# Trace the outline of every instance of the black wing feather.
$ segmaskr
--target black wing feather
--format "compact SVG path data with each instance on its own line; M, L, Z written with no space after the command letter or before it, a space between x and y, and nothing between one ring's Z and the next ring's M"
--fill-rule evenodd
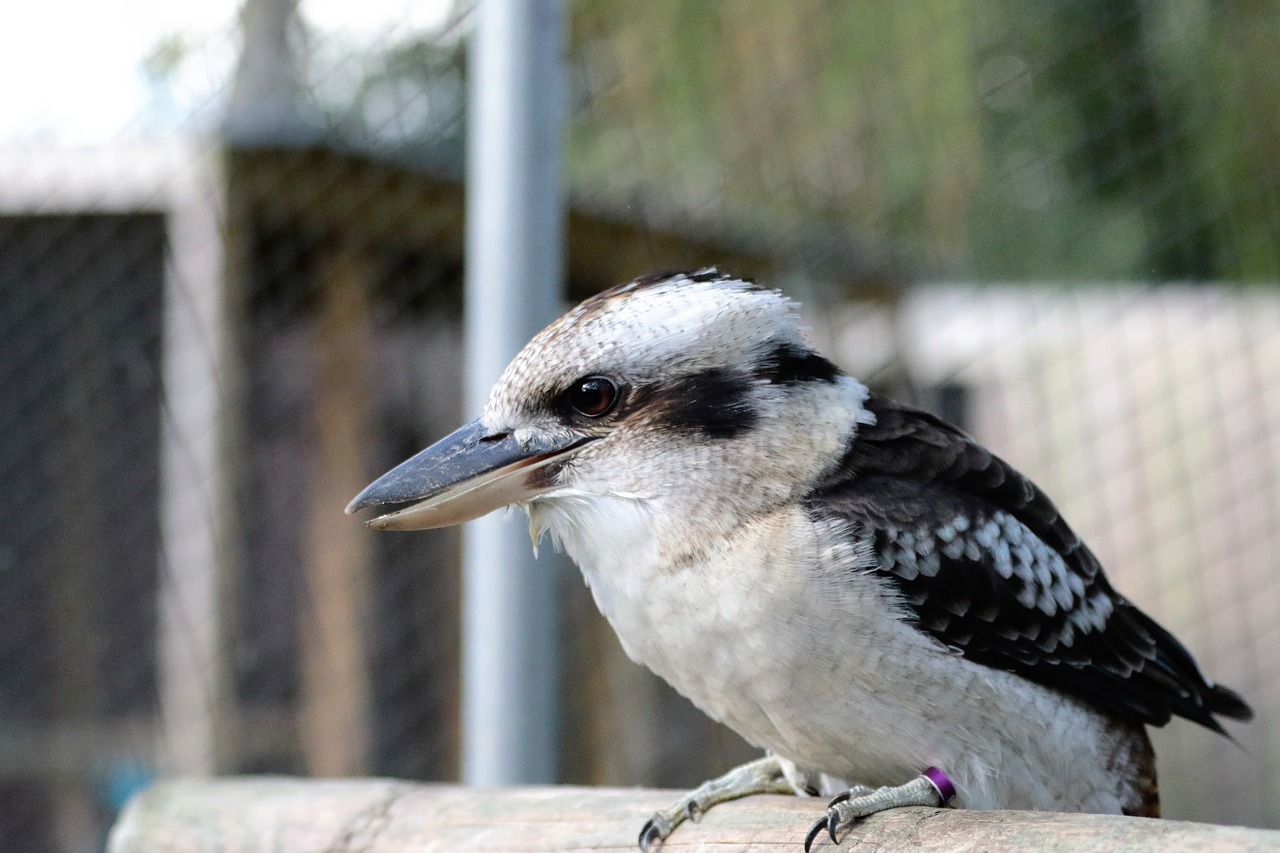
M1113 590L1095 556L1069 527L1050 500L1031 481L950 424L930 414L872 395L866 404L876 423L860 427L848 453L813 489L807 503L811 515L839 517L870 538L879 561L877 570L894 583L920 628L975 662L1019 673L1029 679L1076 696L1100 708L1136 722L1163 725L1175 714L1222 732L1214 715L1248 720L1253 713L1236 693L1208 682L1184 647L1168 632Z

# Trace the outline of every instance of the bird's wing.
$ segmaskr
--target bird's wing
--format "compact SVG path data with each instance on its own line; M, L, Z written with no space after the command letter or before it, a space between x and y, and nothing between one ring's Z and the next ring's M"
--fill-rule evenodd
M806 500L810 515L840 518L850 523L855 535L871 537L878 559L877 571L895 585L920 628L973 661L1014 672L1131 720L1162 726L1174 713L1221 732L1214 713L1245 720L1252 714L1237 694L1208 682L1184 647L1171 635L1112 589L1095 557L1065 522L1049 499L1031 481L943 420L873 395L866 404L876 423L860 427L848 453L815 487Z

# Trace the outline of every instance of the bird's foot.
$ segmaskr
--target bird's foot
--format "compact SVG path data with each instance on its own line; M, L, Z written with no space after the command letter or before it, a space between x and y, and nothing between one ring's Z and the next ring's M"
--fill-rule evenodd
M697 822L708 809L717 804L750 795L768 793L792 794L796 791L787 779L780 759L772 755L742 765L715 779L706 782L666 809L655 813L644 825L638 839L640 849L647 853L654 843L663 841L685 820Z
M833 843L838 844L838 832L850 827L859 819L883 810L909 806L944 806L955 797L955 787L944 772L935 767L930 767L919 777L903 785L874 789L864 786L855 786L831 800L825 815L812 826L805 840L804 851L808 853L816 837L825 827Z

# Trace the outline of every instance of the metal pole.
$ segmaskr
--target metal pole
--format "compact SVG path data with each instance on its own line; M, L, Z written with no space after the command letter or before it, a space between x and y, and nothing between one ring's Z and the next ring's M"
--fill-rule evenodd
M563 208L559 183L560 131L564 88L560 52L562 25L560 0L479 0L471 46L467 184L466 319L467 409L478 414L492 385L512 356L555 315L562 281ZM550 558L536 564L522 520L495 514L467 525L464 531L463 620L462 778L466 783L486 786L555 781L557 736L556 575Z
M235 566L226 547L233 503L227 495L230 463L224 451L233 409L234 353L227 321L222 225L225 181L217 154L197 145L164 179L170 186L168 226L169 248L165 278L163 358L164 417L161 422L160 489L161 571L158 612L158 671L162 729L167 748L162 767L165 774L207 776L237 765L227 730L234 708L224 632L227 621L224 593Z

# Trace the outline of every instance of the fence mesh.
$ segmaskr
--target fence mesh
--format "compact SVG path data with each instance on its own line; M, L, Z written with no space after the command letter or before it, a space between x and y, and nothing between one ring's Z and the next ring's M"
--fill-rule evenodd
M6 850L92 850L129 794L163 774L275 772L455 780L459 758L458 534L372 535L340 512L370 478L461 423L462 220L467 4L424 26L407 8L387 13L385 28L333 29L310 4L254 0L241 16L249 32L176 33L140 59L156 99L117 140L71 153L20 126L0 148L0 744L0 834ZM805 302L820 347L865 382L951 417L1040 483L1099 555L1117 587L1184 640L1212 676L1244 693L1259 715L1227 740L1178 721L1156 735L1167 816L1280 827L1280 572L1280 67L1280 12L1273 5L1089 0L1058 4L940 0L907 4L575 0L567 4L569 90L564 165L570 200L567 292L575 299L648 270L716 264L781 287ZM562 782L688 787L755 753L624 656L573 568L551 562L562 583Z

